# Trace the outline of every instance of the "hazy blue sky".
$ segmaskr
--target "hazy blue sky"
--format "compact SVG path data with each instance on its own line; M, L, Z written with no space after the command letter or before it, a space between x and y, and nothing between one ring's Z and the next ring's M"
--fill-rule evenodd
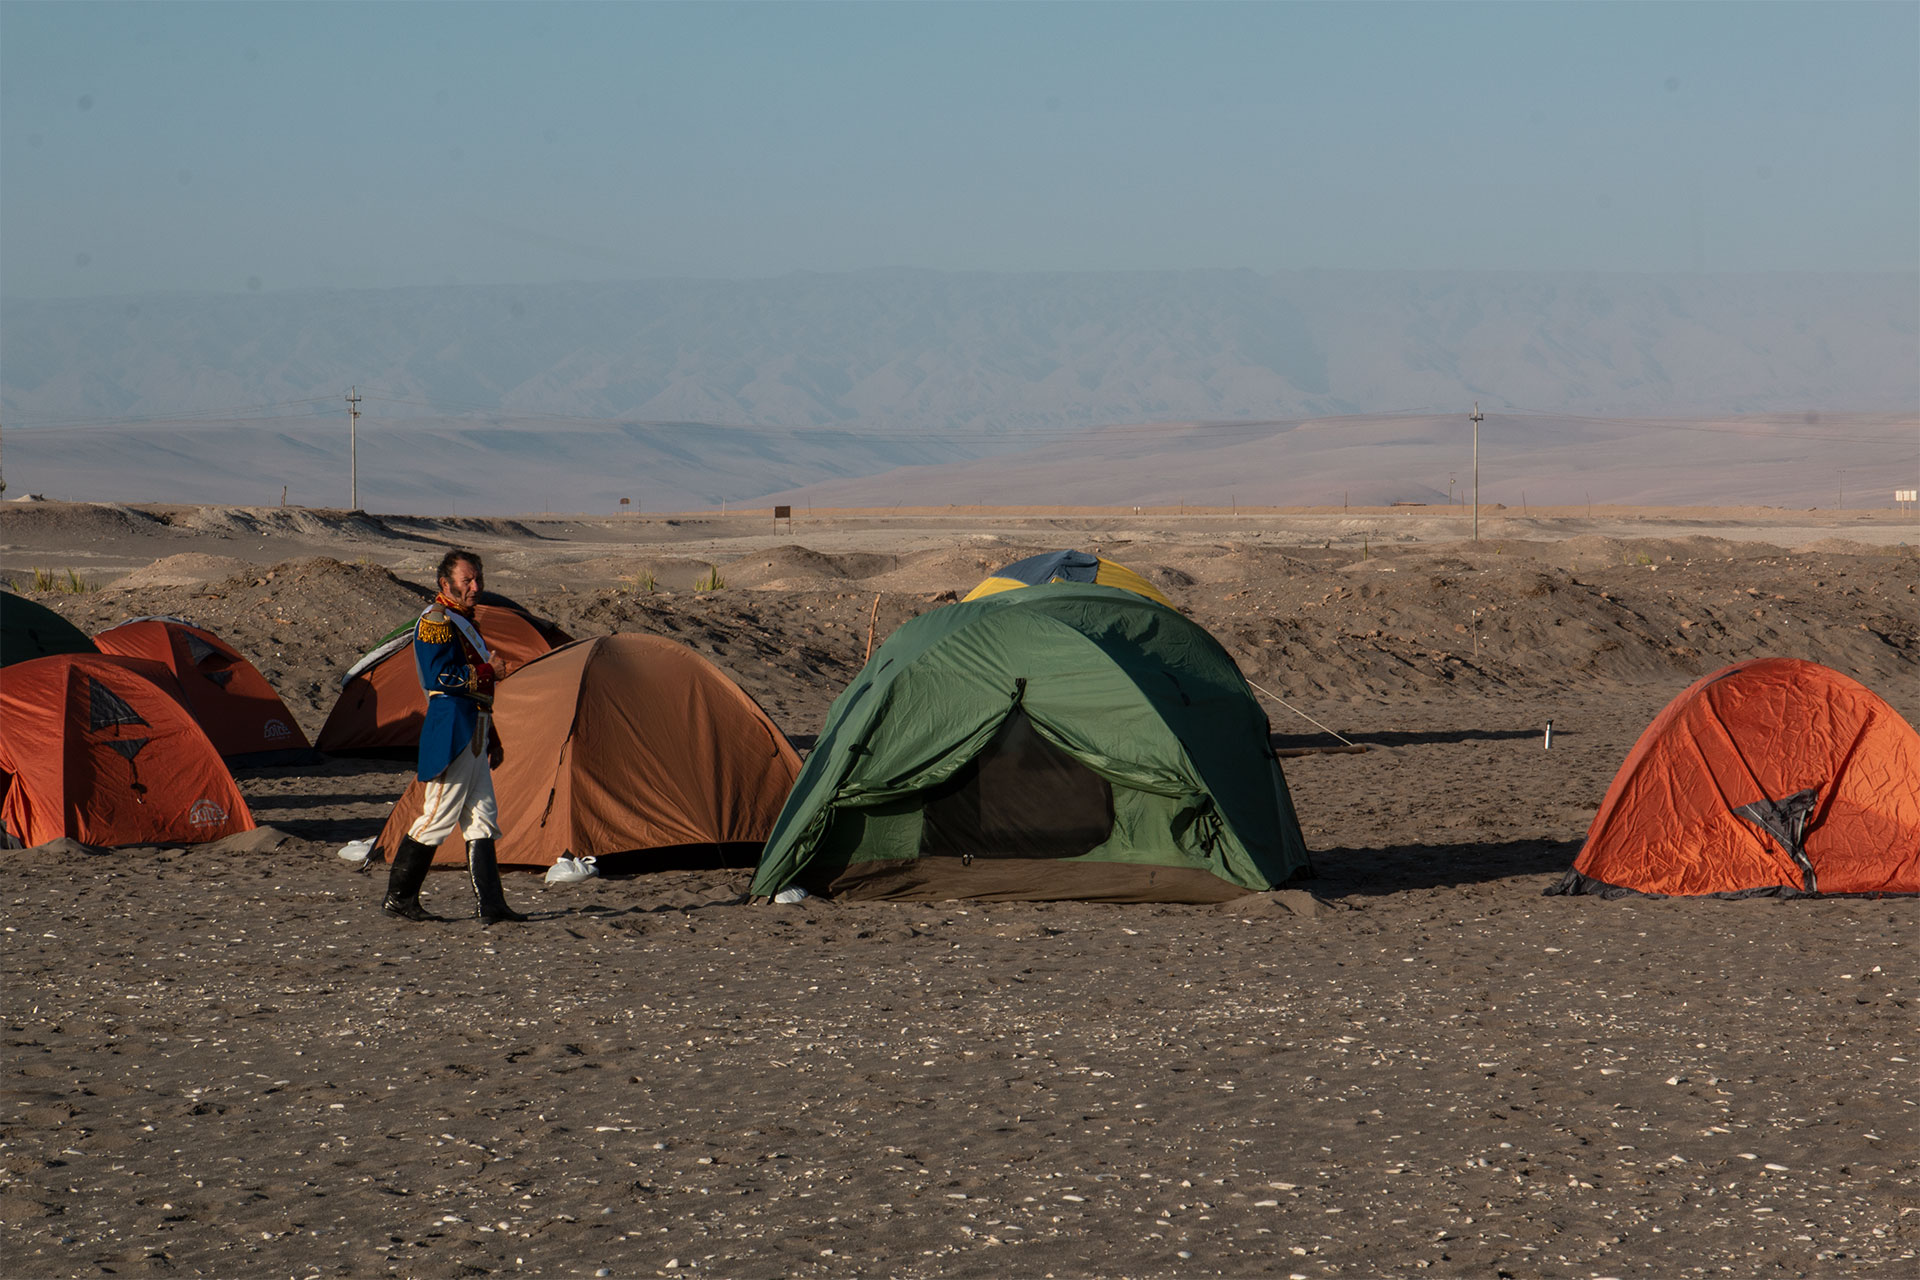
M781 274L890 266L1019 271L1211 267L1676 270L1912 270L1920 265L1920 6L1912 3L1106 4L27 3L6 0L0 22L0 289L17 296Z

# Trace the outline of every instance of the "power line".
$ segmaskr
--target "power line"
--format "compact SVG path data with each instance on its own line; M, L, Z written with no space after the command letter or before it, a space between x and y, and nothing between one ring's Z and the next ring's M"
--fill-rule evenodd
M75 429L184 423L210 423L228 421L269 421L259 415L269 410L333 403L333 395L232 407L219 409L140 415L118 418L53 417L41 419L31 419L23 429Z
M774 427L745 423L582 415L505 409L501 406L382 393L376 389L361 395L362 400L438 411L449 415L476 414L507 422L643 428L694 427L750 435L790 437L846 437L855 439L969 443L1014 443L1025 439L1062 444L1084 436L1149 438L1189 433L1225 441L1241 434L1247 439L1294 430L1338 429L1384 420L1446 417L1420 408L1360 414L1250 420L1184 420L1049 427L1016 425L999 431L973 427L951 430L930 428L913 431L856 424L794 427ZM1508 421L1546 421L1640 431L1671 431L1731 435L1749 439L1790 440L1835 444L1903 444L1906 438L1855 433L1780 430L1765 422L1707 422L1668 418L1613 418L1525 409L1497 416ZM205 410L111 418L43 418L14 423L21 430L75 430L149 426L222 425L302 421L303 415L270 416L270 411L339 403L331 395Z
M1717 426L1710 422L1662 417L1646 418L1613 418L1561 413L1543 410L1520 410L1500 416L1524 421L1536 419L1637 430L1668 430L1737 435L1753 438L1805 440L1838 443L1905 443L1904 438L1838 433L1809 433L1771 430L1767 422L1720 422ZM1898 415L1873 413L1874 418Z
M699 427L717 430L780 436L841 435L859 438L1000 441L1032 436L1063 442L1082 435L1169 435L1188 431L1219 437L1245 432L1249 437L1291 429L1344 426L1373 421L1447 416L1425 410L1395 410L1361 414L1251 420L1181 420L1054 427L1010 427L1003 431L927 429L911 433L892 428L853 425L782 427L688 419L642 419L618 416L602 417L504 409L500 407L375 394L367 399L422 408L480 413L508 422L549 422L611 427ZM1831 443L1905 443L1904 438L1840 433L1811 433L1770 430L1765 423L1708 425L1675 419L1602 418L1537 410L1499 415L1510 420L1541 420L1642 429L1694 431L1766 439L1789 439Z

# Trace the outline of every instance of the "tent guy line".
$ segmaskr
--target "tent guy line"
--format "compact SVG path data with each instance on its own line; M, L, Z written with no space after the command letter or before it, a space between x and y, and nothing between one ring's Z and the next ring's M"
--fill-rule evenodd
M1330 734L1349 747L1358 745L1347 738L1290 704L1283 698L1248 678L1246 682L1250 687L1272 699L1292 712Z

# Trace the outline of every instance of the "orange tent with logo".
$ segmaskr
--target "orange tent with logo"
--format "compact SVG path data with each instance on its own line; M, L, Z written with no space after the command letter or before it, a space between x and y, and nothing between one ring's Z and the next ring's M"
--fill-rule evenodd
M799 771L798 755L762 709L722 671L690 648L660 636L624 634L578 641L528 663L497 685L493 727L504 754L493 776L502 834L498 842L499 864L545 868L564 855L601 858L652 850L656 857L628 861L652 866L753 865ZM376 844L388 858L422 809L425 785L415 780L396 804ZM465 864L465 839L457 830L440 846L435 864Z
M416 752L427 704L413 659L414 620L396 629L351 667L341 681L341 692L320 733L317 747L326 754L409 758ZM491 653L496 677L504 677L521 665L572 639L562 629L533 615L506 597L488 593L475 608L474 622Z
M0 821L9 844L33 846L62 836L95 846L202 842L253 829L256 825L226 766L181 699L171 673L158 663L109 655L57 655L10 665L0 686Z
M1707 675L1680 694L1643 732L1607 792L1572 870L1550 893L1758 896L1920 893L1920 736L1878 696L1841 673L1807 661L1774 658L1746 661Z
M253 664L219 636L176 617L154 617L131 620L100 633L93 640L102 652L160 662L172 671L185 695L188 708L228 765L249 766L311 763L318 757L281 698Z

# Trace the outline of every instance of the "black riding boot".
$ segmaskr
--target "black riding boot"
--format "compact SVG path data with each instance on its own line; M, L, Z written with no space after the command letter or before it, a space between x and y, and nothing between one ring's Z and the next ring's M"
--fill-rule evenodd
M382 907L386 913L414 921L432 921L442 919L425 911L419 901L419 893L436 851L432 847L404 836L393 854L389 882Z
M528 917L514 911L506 904L496 860L495 842L492 838L468 840L468 868L477 899L477 914L484 924L527 921Z

